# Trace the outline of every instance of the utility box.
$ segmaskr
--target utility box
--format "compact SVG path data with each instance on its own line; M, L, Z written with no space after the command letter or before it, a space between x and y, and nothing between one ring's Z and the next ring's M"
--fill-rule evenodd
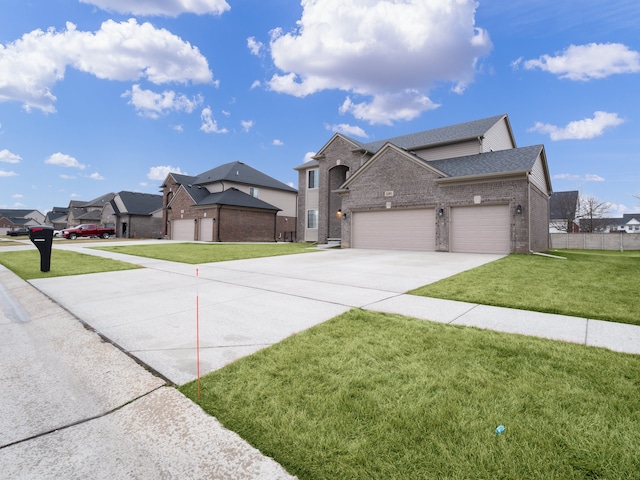
M41 226L33 226L29 227L29 235L30 239L38 249L40 253L41 262L40 263L40 269L42 272L46 272L50 271L50 266L54 229L50 226Z

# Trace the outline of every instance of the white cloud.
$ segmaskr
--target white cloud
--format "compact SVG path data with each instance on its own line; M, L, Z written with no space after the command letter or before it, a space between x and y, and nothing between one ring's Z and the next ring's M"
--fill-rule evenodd
M527 60L523 64L526 69L533 69L538 68L556 75L564 79L583 81L605 78L611 75L626 73L640 73L640 53L632 50L623 44L615 43L599 44L591 43L586 45L572 45L556 56L543 55L537 59Z
M251 84L250 89L252 90L261 86L261 82L258 80L256 80Z
M241 125L244 132L248 132L253 126L254 125L254 121L253 120L249 120L247 121L241 121Z
M11 171L0 170L0 177L7 177L18 176L17 172Z
M342 123L343 124L327 125L326 124L326 128L331 131L344 134L350 136L355 136L363 138L368 138L368 136L364 130L360 127Z
M438 108L440 104L435 104L426 96L415 90L396 93L375 95L371 102L354 103L348 96L338 110L341 114L348 113L352 114L356 119L367 121L371 124L383 124L390 125L395 121L401 120L408 121L418 117L422 112Z
M14 194L13 193L12 198L18 199L20 198L24 198L24 195L20 194Z
M229 131L225 128L220 129L217 124L217 123L213 117L212 111L210 107L206 107L202 110L201 115L202 124L200 129L206 133L226 133Z
M184 128L182 124L178 124L180 125L173 125L171 128L176 131L179 132L183 132L184 130Z
M221 15L231 8L225 0L137 0L133 1L129 0L80 0L80 2L96 6L104 10L125 14L131 14L145 16L167 16L174 17L184 13L192 13L200 15L207 14Z
M2 149L4 150L0 150L0 162L9 163L15 164L20 162L22 159L22 157L9 151L8 149Z
M133 105L140 115L152 118L156 118L171 111L183 111L190 113L202 103L203 99L200 95L196 96L191 99L184 95L175 93L174 91L168 90L161 93L156 93L151 90L142 89L139 85L133 85L132 89L126 92L122 95L126 97L131 97L129 104Z
M581 175L562 173L564 174L557 174L552 176L552 179L565 180L571 181L590 182L604 182L605 180L604 178L598 175L594 174L587 174Z
M64 167L73 168L85 169L86 165L79 163L76 158L69 155L58 152L58 153L53 154L46 159L45 163Z
M247 46L252 54L256 56L260 55L261 51L264 47L263 43L258 41L253 37L249 37L247 40Z
M304 157L303 162L303 163L307 163L314 160L312 157L316 155L317 152L307 152Z
M212 83L212 75L206 59L196 47L164 29L158 29L149 23L138 24L134 18L125 22L105 21L96 33L78 31L73 23L67 23L66 30L59 32L54 29L33 31L24 35L20 39L6 45L0 45L0 101L14 100L23 102L25 109L38 108L46 112L53 112L56 99L51 90L56 82L63 80L66 68L71 67L83 72L89 73L101 79L125 81L134 81L144 78L155 84L174 82Z
M272 145L277 146L283 146L284 144L285 143L278 139L274 139L272 143Z
M60 174L59 177L60 178L64 180L72 180L78 178L75 176L64 174Z
M169 165L165 166L157 166L151 167L147 175L150 180L164 181L169 173L174 173L178 174L187 175L187 173L182 171L179 167L175 167Z
M15 202L13 206L15 208L22 208L26 206L25 204L19 202Z
M396 1L388 0L304 0L302 16L294 33L285 33L280 29L272 30L270 45L273 62L282 73L274 74L269 83L270 90L302 97L325 89L336 89L367 97L374 97L342 110L371 123L391 123L396 120L410 120L424 111L438 107L426 97L429 90L442 83L452 83L459 89L473 81L477 59L490 51L491 43L487 33L474 26L477 3L473 0L441 0L437 1L411 0ZM400 106L394 101L402 99Z
M94 180L104 180L104 177L100 174L98 172L94 172L87 177Z
M537 122L527 131L541 133L550 135L551 140L584 139L591 139L596 137L602 135L606 128L614 127L624 123L623 119L619 118L617 114L600 111L596 111L593 118L589 118L570 122L567 126L563 127Z

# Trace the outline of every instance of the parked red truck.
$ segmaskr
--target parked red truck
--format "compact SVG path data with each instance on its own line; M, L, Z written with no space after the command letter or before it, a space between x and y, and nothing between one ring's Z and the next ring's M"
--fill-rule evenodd
M111 228L100 228L95 224L83 224L75 227L62 230L61 236L67 239L75 239L79 237L99 237L105 239L109 238L111 235L115 235L115 229Z

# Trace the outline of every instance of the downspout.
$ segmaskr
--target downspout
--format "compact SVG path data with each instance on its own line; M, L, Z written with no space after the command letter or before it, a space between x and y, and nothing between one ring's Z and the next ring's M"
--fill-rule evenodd
M527 193L528 197L527 201L528 231L528 249L529 253L534 253L531 248L531 185L530 178L531 172L527 172Z
M218 205L217 218L217 240L220 244L221 242L220 234L221 224L221 205Z
M274 215L274 242L277 243L277 210Z

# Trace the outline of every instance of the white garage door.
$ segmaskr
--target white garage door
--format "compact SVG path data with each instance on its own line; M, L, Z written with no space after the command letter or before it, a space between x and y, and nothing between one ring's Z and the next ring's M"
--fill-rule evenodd
M451 209L450 244L450 251L455 252L478 253L490 253L507 254L511 251L509 205L494 205L488 206L455 207Z
M434 209L413 209L409 210L389 210L370 212L354 212L352 219L352 243L354 248L360 248L429 251L435 251L435 216Z
M175 220L171 222L171 236L172 240L190 241L194 240L194 219L188 219L186 220Z
M213 241L213 218L201 218L200 223L199 240L209 242Z

